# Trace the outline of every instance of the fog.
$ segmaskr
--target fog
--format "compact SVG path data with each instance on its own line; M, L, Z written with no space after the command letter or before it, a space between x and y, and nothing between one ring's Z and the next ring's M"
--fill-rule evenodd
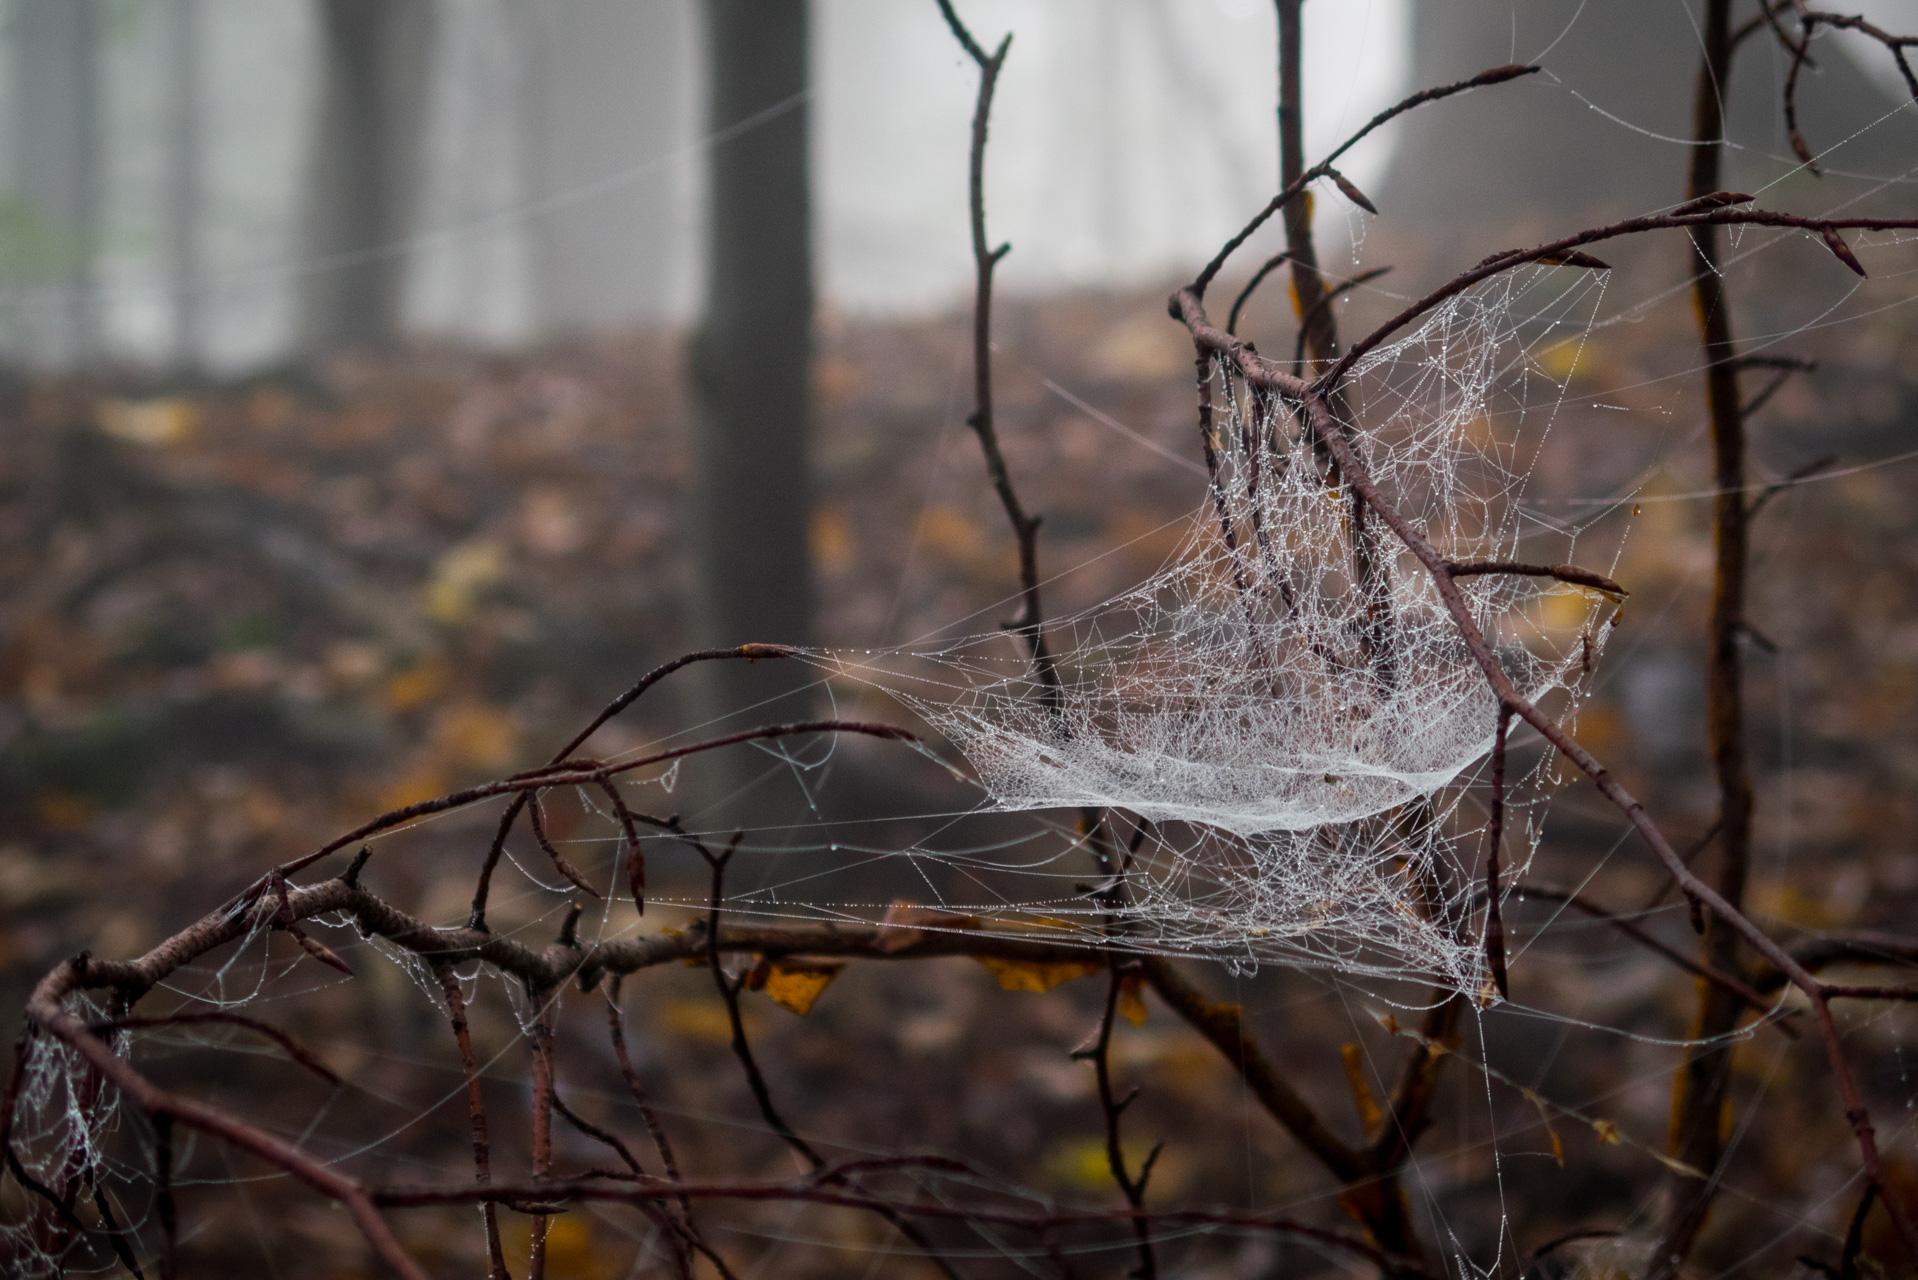
M408 234L366 252L403 258L405 332L506 346L593 328L690 320L699 296L702 163L713 129L704 118L699 8L689 0L574 0L539 6L512 0L437 0ZM997 108L989 174L995 235L1015 245L1001 278L1015 292L1159 282L1202 261L1275 186L1274 15L1259 0L992 0L966 7L981 36L1017 32ZM97 356L162 363L178 345L169 186L182 159L173 121L179 74L168 39L182 12L197 8L198 203L194 215L199 360L229 373L277 360L294 350L301 284L341 266L311 253L302 237L319 101L317 7L294 0L151 0L101 8L97 160L99 220ZM967 131L977 74L955 47L932 1L822 0L814 5L810 112L821 303L849 314L896 314L953 306L971 274L964 218ZM1409 68L1410 6L1403 0L1355 0L1316 10L1309 32L1308 120L1318 150L1403 92ZM6 347L34 364L79 363L61 329L70 304L22 174L23 3L18 3L0 103L15 215L4 228ZM1363 188L1381 178L1394 144L1389 130L1352 157L1346 171ZM1335 199L1321 202L1325 235L1344 237L1349 222Z

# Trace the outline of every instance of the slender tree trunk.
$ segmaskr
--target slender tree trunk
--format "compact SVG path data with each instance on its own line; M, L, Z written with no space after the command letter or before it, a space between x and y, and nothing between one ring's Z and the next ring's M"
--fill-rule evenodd
M47 230L48 273L57 281L50 323L29 323L30 341L43 332L45 345L35 354L60 367L82 367L97 357L102 336L96 270L101 230L102 178L99 53L100 19L97 0L19 0L14 13L18 134L18 179L20 195Z
M1744 427L1728 301L1719 267L1722 233L1715 227L1695 230L1692 241L1693 295L1704 346L1716 493L1713 523L1715 566L1708 639L1707 722L1710 752L1720 792L1718 892L1740 907L1748 878L1753 802L1744 738L1740 649L1747 580L1747 507ZM1714 1176L1723 1151L1721 1135L1731 1068L1731 1046L1724 1041L1743 1011L1742 1001L1721 986L1701 981L1694 1036L1700 1043L1687 1052L1675 1088L1671 1149L1677 1160ZM1696 77L1692 149L1686 196L1691 199L1719 190L1723 132L1722 91L1731 71L1730 0L1707 0L1703 58ZM1657 1275L1674 1274L1701 1230L1716 1187L1715 1176L1707 1181L1674 1177L1668 1181L1671 1199ZM1708 914L1701 961L1722 973L1743 973L1742 949L1736 931Z
M809 388L814 297L808 162L808 114L804 100L711 149L705 311L690 353L697 414L698 485L695 512L703 641L714 644L761 642L806 643L812 636L808 534L811 491L808 456ZM710 67L709 129L721 129L787 104L804 91L808 76L808 7L804 0L708 0L705 7ZM791 664L714 663L715 714L738 712L791 684ZM759 719L784 718L798 707L790 700L752 712Z
M399 332L407 257L404 248L416 192L432 46L433 0L319 0L322 83L319 129L308 199L306 244L309 261L302 303L302 342L312 352L390 344Z
M177 372L190 373L197 369L204 353L204 287L199 278L202 270L201 231L203 214L204 132L200 102L201 78L200 48L203 37L201 0L169 0L166 26L167 120L167 216L169 281L172 317L172 361Z
M1661 0L1523 0L1418 0L1412 7L1412 88L1448 83L1507 62L1538 60L1549 73L1428 107L1406 116L1388 179L1370 192L1384 212L1374 231L1391 243L1395 288L1416 289L1412 271L1439 280L1486 254L1677 203L1670 176L1682 148L1662 138L1689 136L1692 77L1699 59L1700 4ZM1813 146L1844 144L1831 167L1894 175L1909 168L1915 126L1899 116L1859 134L1899 103L1864 75L1835 41L1820 42L1817 91L1800 94ZM1754 192L1797 166L1784 142L1776 47L1769 33L1751 39L1721 97L1728 135L1745 149L1720 157L1723 186ZM1854 198L1876 184L1830 174L1823 183L1823 202ZM1668 242L1649 237L1643 250L1616 244L1606 256L1622 269L1637 256L1669 254ZM1900 207L1897 186L1857 207ZM1756 9L1747 2L1736 14L1740 22ZM1659 269L1677 268L1676 254Z
M1338 344L1336 319L1330 307L1323 305L1327 289L1320 271L1311 227L1313 200L1309 197L1290 201L1283 214L1295 310L1304 325L1305 346L1312 362L1322 367L1336 358ZM1302 0L1276 0L1279 34L1279 96L1280 189L1297 180L1305 168L1303 133L1303 37Z

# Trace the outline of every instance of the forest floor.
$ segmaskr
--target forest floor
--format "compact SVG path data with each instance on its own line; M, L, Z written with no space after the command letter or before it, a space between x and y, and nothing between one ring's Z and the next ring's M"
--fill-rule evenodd
M225 383L162 387L140 376L18 380L0 389L0 1008L11 1019L33 978L76 950L122 958L152 945L261 872L379 811L539 762L614 692L687 646L688 416L678 336L645 332L506 356L428 348ZM1861 470L1781 494L1760 525L1749 660L1762 825L1757 913L1782 929L1903 925L1918 900L1918 519L1913 464ZM1066 1056L1096 1014L1090 983L1042 997L1003 995L976 964L851 972L807 1019L755 1005L751 1022L806 1133L957 1152L1064 1195L1108 1196L1089 1073ZM1594 336L1563 377L1573 393L1537 463L1528 500L1547 512L1639 482L1639 505L1590 535L1633 596L1579 731L1686 841L1711 822L1698 641L1710 571L1709 500L1669 498L1709 487L1687 318L1678 306ZM817 374L815 557L822 645L877 649L998 624L1016 580L1016 556L968 431L966 317L954 314L906 323L827 322ZM1005 454L1025 500L1045 517L1040 546L1052 613L1081 609L1145 579L1180 545L1204 482L1148 446L1196 462L1189 348L1155 293L1008 304L998 331ZM1223 1203L1300 1204L1338 1221L1323 1182L1247 1104L1227 1067L1156 1008L1121 1060L1145 1090L1133 1132L1218 1134L1170 1149L1155 1188ZM1755 422L1755 465L1766 479L1830 452L1840 470L1909 451L1918 437L1918 342L1895 310L1802 343L1821 369L1786 383ZM783 1168L771 1143L706 1122L747 1115L742 1088L723 1071L725 1019L702 974L663 972L635 1023L646 1066L701 1170ZM390 1012L418 995L376 980L373 997L324 1005L329 1060L359 1069L371 1111L415 1127L380 1153L399 1166L459 1143L462 1116L439 1101L454 1074L435 1032ZM1633 1204L1623 1156L1577 1138L1570 1171L1553 1167L1544 1130L1488 1147L1461 1103L1431 1167L1433 1213L1456 1219L1488 1191L1497 1146L1546 1171L1508 1193L1542 1224ZM1585 933L1541 947L1514 971L1528 1006L1655 1034L1681 1033L1690 989L1611 937ZM1595 1099L1644 1145L1662 1144L1665 1052L1619 1036L1571 1060L1565 1024L1512 1016L1495 1055L1564 1098ZM1336 1046L1384 1039L1354 1024L1359 995L1319 976L1218 977L1267 1026L1329 1115L1348 1116ZM265 1236L239 1216L206 1221L192 1248L252 1271L264 1252L281 1275L351 1275L362 1264L327 1212L266 1186L253 1212L283 1214ZM485 821L440 823L379 868L381 893L433 922L460 922ZM1557 801L1538 870L1564 884L1619 837L1598 799L1571 787ZM863 839L906 844L967 799L949 781L866 763L899 823L863 826ZM1834 1117L1815 1118L1795 1153L1761 1134L1753 1194L1801 1190L1845 1150ZM841 1274L873 1234L864 1223L817 1243L771 1209L750 1219L796 1274ZM678 733L695 715L688 685L666 685L602 740L607 755ZM615 1276L612 1220L574 1214L561 1275ZM1193 1256L1219 1276L1259 1273L1265 1246L1222 1240ZM555 903L527 886L497 907L501 927L549 928ZM1615 902L1638 901L1658 878L1621 854L1600 884ZM913 882L890 870L830 890L883 906ZM618 1086L601 1061L573 1085L581 1109L603 1114ZM670 871L653 925L685 922ZM417 1218L420 1247L466 1221ZM560 839L592 816L555 805ZM242 1061L224 1087L243 1095L256 1070ZM1681 911L1653 923L1688 947Z

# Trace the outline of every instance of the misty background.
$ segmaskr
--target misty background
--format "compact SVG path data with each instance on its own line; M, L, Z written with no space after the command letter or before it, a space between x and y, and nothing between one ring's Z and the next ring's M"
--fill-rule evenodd
M699 300L705 140L731 123L702 120L707 77L699 10L693 0L563 0L410 0L387 7L414 29L387 35L388 75L404 83L382 108L409 121L412 154L388 159L402 209L371 243L322 246L313 221L341 181L326 169L328 8L305 0L16 0L7 6L0 106L7 194L0 230L5 350L35 366L70 367L100 358L242 370L300 350L302 300L369 255L394 262L403 332L508 345L599 327L688 321ZM1276 167L1271 10L1258 0L1066 0L1041 6L994 1L966 6L980 32L1018 31L995 119L991 174L994 228L1017 247L1003 278L1012 290L1155 282L1200 261L1271 191ZM964 221L965 141L975 77L932 6L881 0L824 0L812 9L811 153L822 303L854 313L893 313L952 305L971 273ZM1363 0L1315 14L1311 116L1322 147L1402 92L1409 73L1409 12L1404 0ZM1351 161L1356 182L1375 181L1391 155L1389 135Z

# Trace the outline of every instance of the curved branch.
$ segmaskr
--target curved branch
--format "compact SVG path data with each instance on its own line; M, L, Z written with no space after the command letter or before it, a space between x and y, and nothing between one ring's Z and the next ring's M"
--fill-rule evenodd
M1510 269L1550 258L1564 258L1569 250L1585 245L1656 230L1716 226L1762 226L1804 230L1822 235L1843 230L1918 229L1918 219L1851 218L1820 219L1770 211L1720 208L1692 212L1642 216L1587 230L1528 249L1498 252L1417 300L1352 345L1341 358L1318 379L1317 387L1333 387L1360 359L1424 313L1486 279ZM1181 317L1176 294L1172 314Z
M1473 89L1499 83L1541 71L1541 66L1509 64L1487 70L1465 80L1420 91L1376 115L1322 160L1284 188L1234 236L1228 240L1188 287L1200 299L1231 255L1267 221L1305 190L1310 183L1331 173L1333 163L1365 137L1395 117L1421 105ZM940 0L943 9L947 0Z
M66 995L84 985L90 965L84 955L54 970L38 984L27 1004L27 1013L41 1029L84 1057L91 1067L150 1115L165 1116L258 1157L344 1206L375 1255L406 1280L430 1280L426 1271L403 1250L362 1184L278 1137L204 1103L164 1090L148 1080L63 1006Z
M691 1198L769 1202L803 1202L876 1211L885 1209L916 1217L980 1223L1036 1231L1074 1225L1128 1224L1134 1216L1131 1210L1099 1211L1060 1209L1049 1212L1018 1212L920 1200L902 1200L829 1187L819 1178L796 1183L656 1184L585 1180L483 1188L380 1187L373 1193L374 1202L389 1209L477 1203L489 1201L550 1209L571 1200L637 1204L685 1195ZM1431 1276L1413 1260L1386 1252L1353 1235L1276 1216L1223 1210L1174 1210L1143 1213L1143 1220L1158 1227L1221 1227L1275 1232L1317 1242L1361 1257L1391 1276Z
M1206 322L1202 305L1190 290L1181 290L1172 300L1174 313L1184 321L1201 351L1215 351L1232 360L1245 376L1301 403L1310 436L1327 451L1357 495L1428 571L1458 634L1494 693L1592 781L1603 796L1615 806L1693 900L1706 907L1773 964L1809 998L1866 1174L1882 1188L1886 1178L1869 1112L1855 1074L1845 1056L1841 1036L1820 983L1781 946L1714 887L1694 874L1640 802L1603 764L1514 686L1476 622L1440 552L1382 493L1345 438L1345 428L1333 415L1327 398L1337 386L1337 375L1366 344L1360 344L1314 385L1278 369ZM1496 257L1438 292L1449 296L1496 271L1582 243L1657 227L1749 223L1808 227L1918 225L1918 221L1857 219L1834 223L1769 213L1718 210L1692 215L1635 219L1535 250ZM1918 1232L1901 1207L1887 1203L1906 1248L1918 1258ZM1436 302L1420 302L1368 340L1374 345L1390 331Z
M1465 562L1447 561L1448 570L1453 578L1487 574L1520 576L1549 577L1569 584L1588 587L1616 597L1629 596L1629 592L1610 578L1569 564L1549 565L1512 562L1478 561Z

